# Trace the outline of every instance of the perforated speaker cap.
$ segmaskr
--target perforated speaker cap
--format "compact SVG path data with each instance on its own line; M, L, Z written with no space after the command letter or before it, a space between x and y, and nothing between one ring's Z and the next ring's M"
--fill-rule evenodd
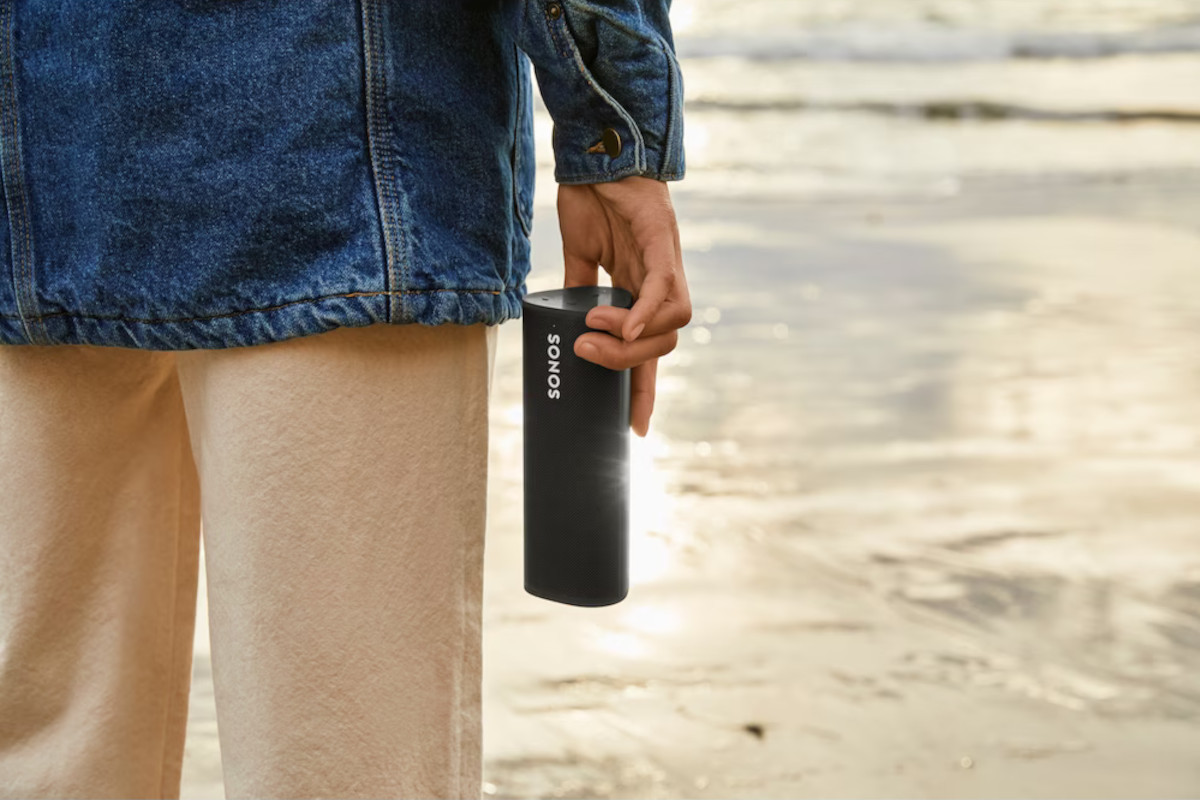
M585 314L593 307L605 305L628 309L632 307L633 297L629 291L623 288L607 286L578 286L567 288L541 291L527 294L523 299L524 303L550 310Z

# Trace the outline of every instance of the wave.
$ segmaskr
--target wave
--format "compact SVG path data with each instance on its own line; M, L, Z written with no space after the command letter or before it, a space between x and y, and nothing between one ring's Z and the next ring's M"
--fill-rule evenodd
M1017 59L1094 59L1133 54L1200 53L1200 24L1125 32L994 32L927 27L861 26L802 32L786 35L678 37L675 50L680 58L734 57L751 60L905 61L928 62L985 61Z
M937 100L921 102L892 103L863 101L842 103L788 99L762 101L727 99L696 98L684 100L687 110L709 110L741 112L810 111L854 112L919 118L929 120L1034 120L1076 122L1124 122L1157 121L1185 123L1200 123L1200 110L1168 109L1083 109L1079 110L1049 109L990 101L970 100Z

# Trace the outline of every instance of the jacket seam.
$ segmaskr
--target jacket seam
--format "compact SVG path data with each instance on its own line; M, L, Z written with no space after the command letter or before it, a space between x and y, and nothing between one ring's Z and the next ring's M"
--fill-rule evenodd
M525 165L521 156L525 118L530 112L530 102L528 97L526 77L522 70L524 53L514 41L513 47L515 58L515 79L517 83L515 122L513 126L513 148L511 161L514 210L523 233L527 237L531 236L532 222L532 210L527 220L520 192L522 188L521 174Z
M388 129L386 67L383 63L382 46L379 41L382 25L379 0L361 0L363 35L364 103L368 144L386 262L386 294L393 295L395 299L389 303L386 318L388 322L404 317L403 297L406 279L406 260L401 256L405 251L404 233L399 214L399 200L396 196L395 171Z
M667 119L663 136L663 152L660 164L661 168L678 172L679 155L676 151L675 138L677 124L682 124L681 116L681 97L682 92L681 75L673 53L664 38L659 36L659 45L666 61L667 71Z
M507 287L501 290L479 289L419 289L367 291L331 294L291 301L274 305L217 314L177 318L142 318L119 315L106 315L84 314L66 311L39 314L32 318L40 321L46 319L60 317L122 321L144 323L172 323L214 319L266 312L299 304L314 303L333 298L386 295L403 295L445 293L471 293L496 295L509 294L519 291L517 286ZM22 315L0 314L1 319L22 319Z
M555 24L555 18L551 17L549 13L549 4L542 5L542 14L547 25L558 56L564 59L570 58L570 54L561 38L561 33Z
M0 8L0 71L2 75L4 107L0 125L0 168L3 172L6 212L9 224L11 269L15 302L19 312L15 317L21 320L27 337L32 344L50 344L51 340L43 324L38 309L34 276L32 231L20 150L19 122L16 92L12 34L13 28L13 0L1 0Z
M601 172L561 174L556 174L555 179L557 183L590 183L634 175L642 176L662 180L678 180L683 179L685 173L681 171L674 171L666 172L640 169L634 164L620 169Z

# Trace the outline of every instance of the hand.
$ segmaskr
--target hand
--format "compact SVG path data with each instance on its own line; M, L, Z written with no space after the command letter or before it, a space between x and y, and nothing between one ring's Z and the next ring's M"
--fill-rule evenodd
M578 185L558 184L557 208L565 262L564 288L596 285L600 265L610 274L612 285L630 291L635 301L631 309L600 305L587 313L586 325L601 330L577 337L573 351L581 358L614 370L631 368L631 426L639 436L645 437L654 406L657 359L675 349L679 330L690 322L692 310L683 268L679 233L667 183L642 176L631 176L617 181ZM595 346L594 356L580 351L585 343Z

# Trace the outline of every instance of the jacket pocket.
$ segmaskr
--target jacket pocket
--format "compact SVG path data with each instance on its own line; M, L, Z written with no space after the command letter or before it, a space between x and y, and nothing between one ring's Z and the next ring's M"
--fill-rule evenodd
M514 212L526 237L531 235L533 220L533 206L536 172L535 149L532 113L532 97L531 72L528 58L521 49L514 44L515 76L517 85L515 122L513 132L512 165Z

